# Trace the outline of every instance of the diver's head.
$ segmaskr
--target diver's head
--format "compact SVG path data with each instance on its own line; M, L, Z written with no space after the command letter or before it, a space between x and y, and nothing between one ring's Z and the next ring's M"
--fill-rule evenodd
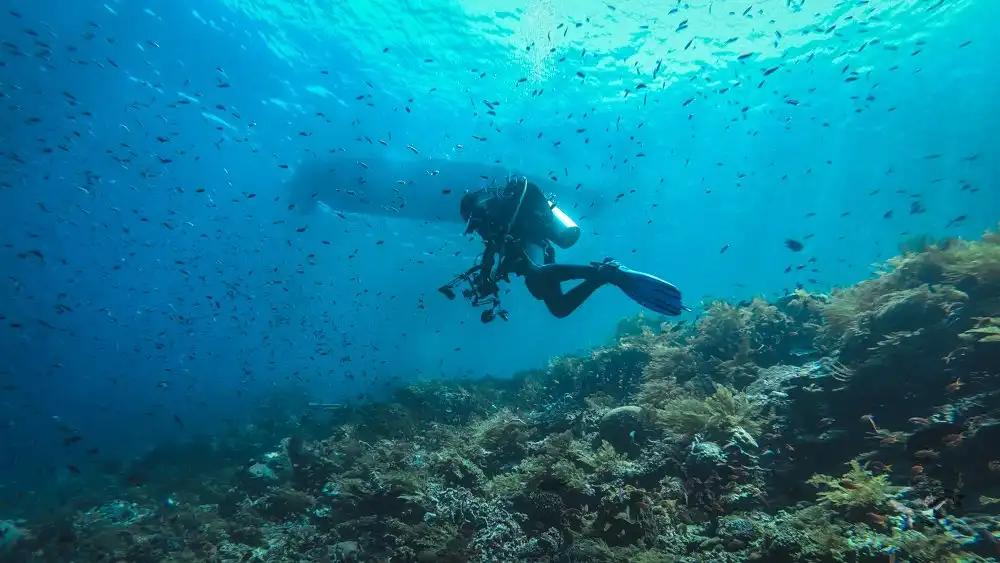
M486 202L490 196L486 190L477 190L475 191L467 192L462 198L460 205L460 213L462 218L466 223L466 234L473 232L478 224L485 219L486 211Z

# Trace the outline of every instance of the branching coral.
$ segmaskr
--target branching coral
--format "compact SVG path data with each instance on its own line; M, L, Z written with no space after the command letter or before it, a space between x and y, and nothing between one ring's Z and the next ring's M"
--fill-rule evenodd
M929 327L934 327L968 299L968 295L949 285L932 286L925 283L912 288L897 289L883 282L888 277L864 282L846 290L834 292L832 298L822 309L825 322L819 341L826 347L832 349L848 346L855 342L865 342L868 346L877 345L893 334L912 336Z
M992 317L984 318L983 317L972 319L977 322L975 327L965 331L959 335L963 340L980 343L1000 343L1000 317Z
M980 240L972 241L956 241L945 250L934 255L942 265L945 279L956 285L962 284L974 279L976 285L996 289L1000 284L1000 228L985 232Z
M975 292L978 297L988 300L994 298L1000 288L1000 231L988 231L979 241L950 240L944 243L926 245L917 252L907 252L880 265L876 278L861 282L851 287L834 291L829 301L821 307L825 324L821 343L832 348L840 345L852 336L869 332L868 321L881 320L883 326L873 329L880 334L912 329L929 324L926 314L921 315L919 309L937 308L946 311L968 299L968 292Z
M773 542L799 543L806 560L840 561L857 560L858 555L880 556L884 554L896 554L890 560L920 563L968 563L984 560L961 550L962 543L936 522L919 530L910 528L903 530L859 523L848 523L825 504L817 504L779 517L787 526L777 526L769 531ZM847 558L853 553L854 559ZM794 531L790 536L789 530Z
M435 518L441 518L460 525L471 525L473 534L469 542L470 547L477 553L481 554L479 561L513 561L521 559L521 554L529 544L520 523L527 517L523 514L509 511L505 505L504 500L498 498L484 499L463 488L444 488L437 485L431 485L428 495L437 503L434 512Z
M486 379L478 381L475 386L465 382L447 379L418 381L395 391L397 405L406 405L401 410L424 420L432 420L451 423L464 423L474 416L479 416L490 411L492 406L499 401L506 402L507 396L515 391L509 380ZM374 423L386 424L386 413L366 413L365 426L370 426ZM401 432L412 432L414 428L413 420L405 418L393 421L395 426Z
M558 483L568 489L577 490L585 487L587 475L583 468L574 462L575 455L570 450L575 447L572 432L564 432L557 434L553 434L541 441L528 444L528 449L535 454L522 460L518 465L516 470L502 480L493 482L489 485L498 488L508 487L519 480L530 488L544 482Z
M721 301L712 302L696 326L696 335L690 341L692 349L701 357L717 360L711 364L721 367L721 376L726 376L740 366L752 362L764 365L774 364L777 357L775 352L785 338L791 334L792 319L775 306L759 298L754 298L750 303L735 306Z
M983 560L961 550L961 543L940 527L934 526L921 531L908 530L894 534L890 540L891 544L909 556L914 562L925 563L969 563Z
M710 355L726 358L734 357L738 354L741 348L745 348L749 337L747 320L741 313L740 308L723 301L713 301L707 308L705 313L697 323L697 334L692 340L691 344L698 350Z
M799 288L795 289L787 303L786 308L798 318L802 316L808 317L818 312L827 301L829 296L821 294L814 294Z
M527 409L534 408L538 405L543 404L550 399L552 395L552 391L549 387L551 380L549 371L540 369L534 369L515 375L512 380L520 386L518 392L514 398L518 407Z
M773 537L772 542L779 542L787 544L800 543L804 555L813 556L829 557L835 561L844 561L844 556L853 550L847 532L847 527L834 519L835 514L821 506L815 505L797 511L790 515L787 520L790 530L779 527L771 531ZM801 538L788 534L791 529L801 533Z
M595 451L582 442L575 441L570 445L570 450L577 461L586 465L594 476L619 477L634 472L637 467L624 456L618 453L608 442L603 442Z
M891 485L887 474L876 475L869 471L856 460L851 460L849 471L840 477L833 477L822 474L817 474L811 477L807 482L820 487L826 487L826 490L820 492L819 496L823 501L831 504L835 507L844 509L863 508L877 509L889 506L889 502L902 488Z
M723 437L756 446L755 437L774 419L770 414L765 412L763 405L751 399L748 395L736 391L729 387L719 385L712 396L704 399L685 397L667 403L659 412L660 420L668 429L689 437L703 432L710 437Z
M463 438L480 451L475 454L494 463L501 464L522 457L524 453L524 444L528 441L530 434L527 423L508 409L502 409L486 419L473 423L471 427L471 437Z
M642 374L646 381L671 378L682 382L690 379L699 373L699 358L690 346L680 346L661 338L656 345L651 347L649 361L644 365Z
M635 396L635 402L641 406L660 407L677 398L681 395L682 389L673 378L656 379L648 380L639 385L639 389Z
M468 459L448 453L440 454L432 456L431 468L446 485L461 486L472 489L478 488L486 478L482 469Z
M484 485L484 490L488 495L500 498L509 498L521 492L525 487L527 483L527 479L524 472L516 470L496 475Z
M550 395L570 393L581 396L586 396L601 391L622 398L616 391L628 389L641 374L641 369L649 360L649 342L641 338L624 338L614 345L595 349L587 357L563 357L552 361L549 366L548 377Z
M660 323L647 317L641 310L636 316L622 318L617 322L615 332L615 341L628 337L642 337L651 338L656 331Z

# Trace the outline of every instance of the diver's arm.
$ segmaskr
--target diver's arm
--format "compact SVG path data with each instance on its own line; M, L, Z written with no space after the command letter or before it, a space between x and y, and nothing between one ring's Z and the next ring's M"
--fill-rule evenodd
M485 248L477 267L478 271L475 275L475 285L481 288L490 288L494 285L494 271L497 261L497 255L499 252L499 246L493 241L486 240L485 243Z
M481 270L481 274L486 275L491 275L496 263L496 256L498 252L496 245L490 242L486 242L486 247L482 255L480 264Z

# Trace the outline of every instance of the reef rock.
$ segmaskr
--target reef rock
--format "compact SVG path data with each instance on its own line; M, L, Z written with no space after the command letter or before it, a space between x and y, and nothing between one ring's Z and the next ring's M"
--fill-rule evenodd
M611 444L618 453L632 449L642 430L644 415L642 407L633 405L628 405L615 408L609 411L602 416L600 423L600 437Z

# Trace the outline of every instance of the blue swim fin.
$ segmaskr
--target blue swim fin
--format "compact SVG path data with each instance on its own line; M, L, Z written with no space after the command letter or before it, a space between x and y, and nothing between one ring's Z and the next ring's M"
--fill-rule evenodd
M668 282L650 274L629 269L612 260L605 260L599 267L607 268L606 274L610 283L618 287L629 297L638 304L655 312L665 315L676 316L689 309L683 305L680 291L674 286Z

